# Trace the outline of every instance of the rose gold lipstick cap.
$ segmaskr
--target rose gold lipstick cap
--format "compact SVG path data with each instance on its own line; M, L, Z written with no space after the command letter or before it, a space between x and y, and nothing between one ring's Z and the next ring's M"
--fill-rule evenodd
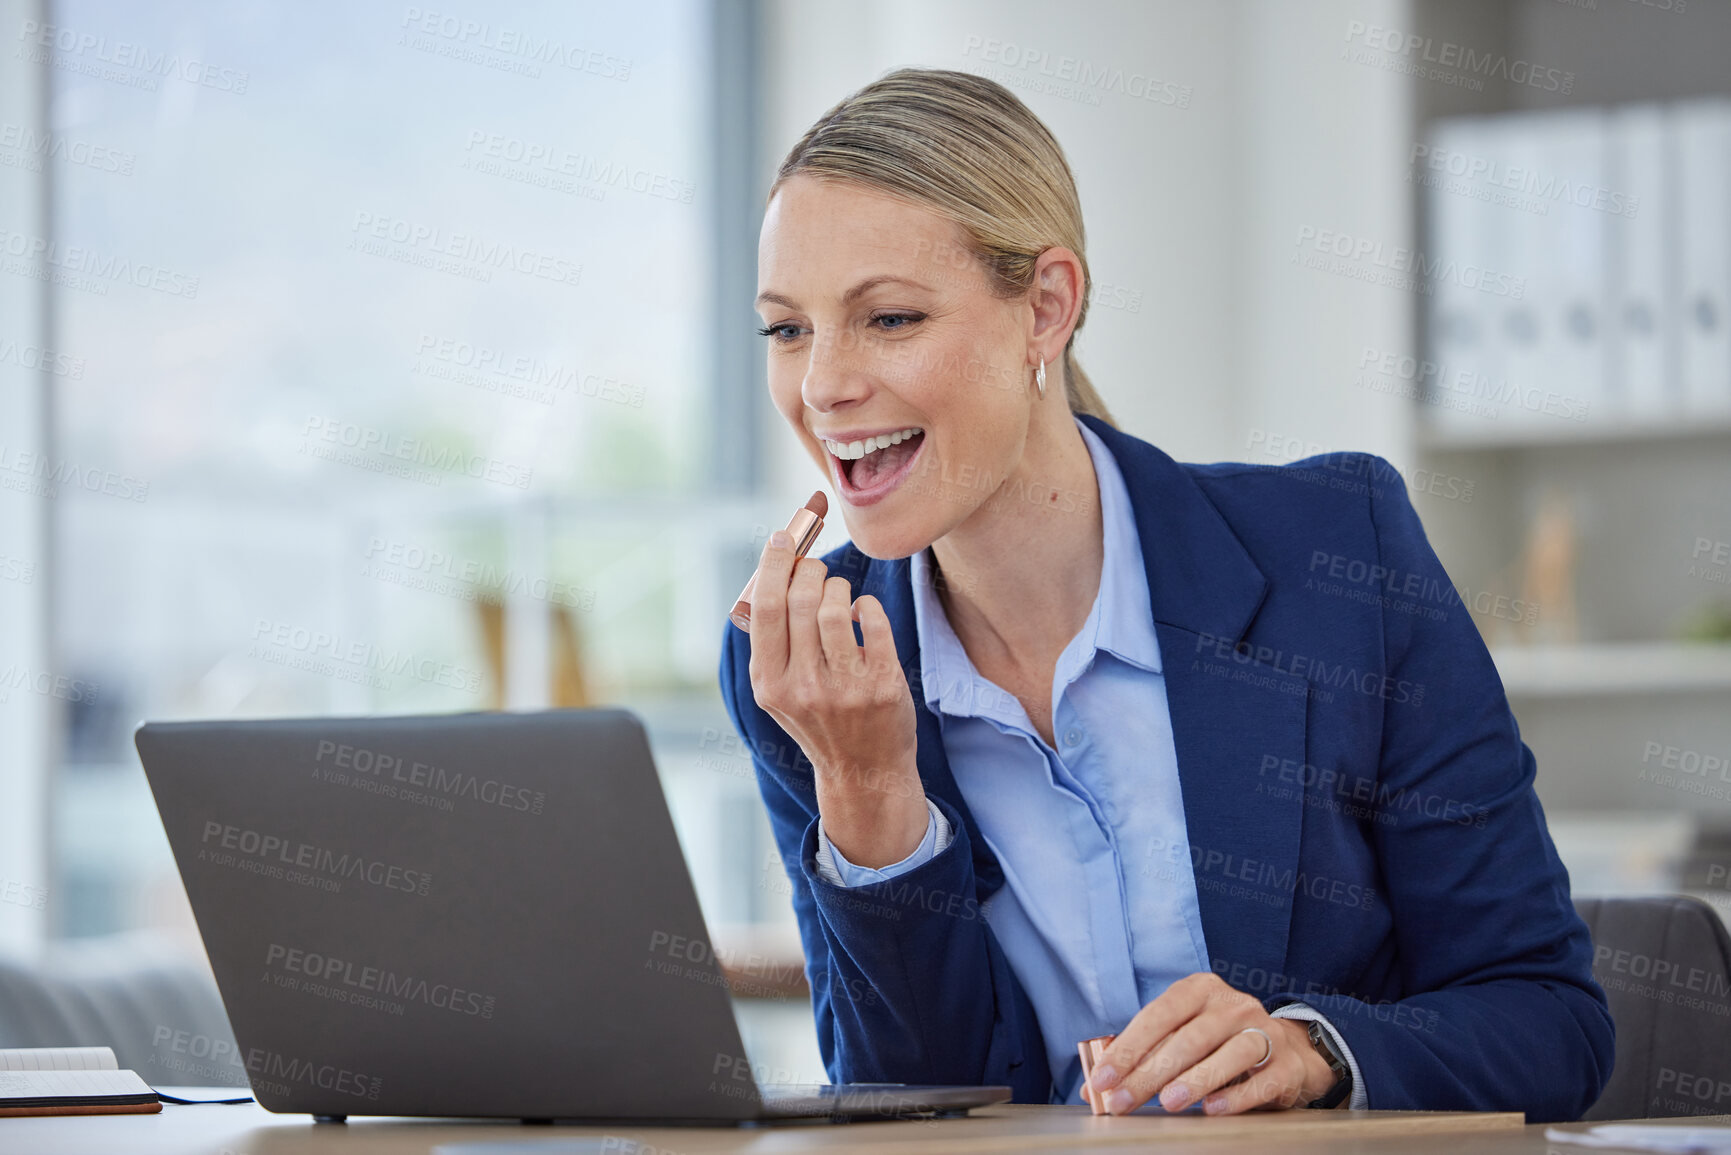
M821 491L816 491L801 509L797 511L787 526L787 531L794 542L796 560L805 556L821 532L828 509L827 496ZM750 624L751 600L758 574L754 571L729 615L730 620L743 631L749 632Z
M1095 1066L1099 1064L1107 1047L1115 1040L1115 1035L1105 1035L1077 1043L1082 1069L1082 1095L1089 1104L1093 1114L1097 1115L1106 1114L1103 1104L1087 1084Z
M741 630L749 633L750 621L750 601L755 584L756 576L754 572L729 615L730 620Z

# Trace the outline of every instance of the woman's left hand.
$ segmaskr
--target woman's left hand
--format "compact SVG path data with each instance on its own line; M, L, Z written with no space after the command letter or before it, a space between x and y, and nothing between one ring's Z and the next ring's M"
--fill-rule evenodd
M1106 1049L1087 1084L1103 1095L1109 1114L1128 1114L1158 1094L1162 1108L1177 1112L1202 1098L1207 1114L1231 1114L1253 1109L1286 1109L1321 1098L1335 1084L1335 1074L1310 1043L1305 1021L1272 1018L1255 997L1237 990L1212 973L1196 973L1179 980L1141 1010Z

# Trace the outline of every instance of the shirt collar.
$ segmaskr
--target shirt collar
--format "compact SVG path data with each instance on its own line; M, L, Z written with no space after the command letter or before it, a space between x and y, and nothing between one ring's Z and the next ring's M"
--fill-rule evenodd
M1083 632L1093 629L1092 639L1076 668L1086 669L1096 650L1104 650L1135 667L1157 673L1162 669L1142 548L1127 487L1112 453L1085 423L1075 420L1092 459L1100 499L1103 530L1103 563L1099 590ZM935 712L962 715L982 713L992 705L983 699L993 694L995 689L978 674L947 619L933 584L940 571L929 547L910 558L910 574L922 685L926 704Z

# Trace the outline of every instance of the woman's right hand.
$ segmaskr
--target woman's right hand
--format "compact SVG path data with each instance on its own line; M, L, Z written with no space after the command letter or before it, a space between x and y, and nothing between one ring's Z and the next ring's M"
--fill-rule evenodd
M817 799L825 834L836 849L855 866L882 867L898 862L916 849L927 831L929 814L916 764L916 715L907 680L899 662L888 616L876 598L866 594L850 605L851 585L845 577L826 577L827 567L817 558L795 559L792 540L785 530L775 531L761 556L751 604L749 674L755 700L798 744L814 765ZM865 646L855 645L852 623L858 617Z

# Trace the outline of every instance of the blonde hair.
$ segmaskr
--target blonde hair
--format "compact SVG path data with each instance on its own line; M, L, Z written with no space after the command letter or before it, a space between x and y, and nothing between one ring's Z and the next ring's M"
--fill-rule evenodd
M1083 265L1082 307L1062 358L1071 412L1093 415L1117 427L1103 400L1076 360L1072 346L1085 321L1092 284L1085 254L1085 232L1074 178L1058 142L1044 124L1008 89L990 79L951 70L901 69L889 73L840 101L811 127L783 160L768 196L794 175L858 183L934 210L958 224L1000 296L1013 297L1031 290L1037 257L1052 246L1071 249Z

